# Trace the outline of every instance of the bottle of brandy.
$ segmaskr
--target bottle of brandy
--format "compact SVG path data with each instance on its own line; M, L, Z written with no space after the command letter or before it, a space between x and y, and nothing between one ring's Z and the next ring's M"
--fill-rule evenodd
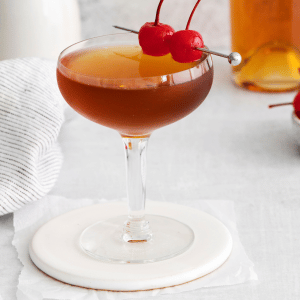
M231 22L232 44L232 51L239 52L242 56L243 60L241 64L233 68L233 77L235 82L239 85L250 90L272 92L281 92L294 90L300 88L300 0L231 0Z

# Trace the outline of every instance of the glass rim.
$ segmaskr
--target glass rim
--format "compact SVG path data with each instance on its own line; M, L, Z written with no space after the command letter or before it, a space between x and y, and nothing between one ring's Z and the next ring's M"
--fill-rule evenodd
M90 38L77 42L69 46L62 50L58 58L57 67L58 70L66 69L67 73L79 75L84 78L90 78L92 81L96 79L98 80L102 80L106 82L116 82L120 83L121 81L124 82L137 80L142 81L153 80L154 78L158 78L162 79L162 83L168 79L164 80L164 76L166 78L170 76L176 75L180 75L195 69L201 69L200 66L205 65L209 67L209 69L213 67L211 54L206 53L202 52L203 53L202 57L198 60L199 62L194 66L190 68L177 72L160 75L145 77L127 77L113 78L85 75L75 71L70 70L69 68L65 66L61 63L61 59L66 51L70 50L73 47L82 43L102 38L116 36L120 35L121 36L137 36L137 34L129 32L124 33L116 33L103 35ZM199 76L195 76L194 79L199 77L205 73L206 73L204 70ZM205 45L204 48L209 49ZM78 50L85 50L83 48Z

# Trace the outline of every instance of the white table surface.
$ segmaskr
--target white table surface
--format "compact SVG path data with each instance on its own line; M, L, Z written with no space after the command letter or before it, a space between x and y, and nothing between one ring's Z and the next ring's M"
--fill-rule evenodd
M159 296L150 299L237 299L257 299L288 300L300 298L300 150L291 137L291 117L292 107L284 107L270 110L266 107L272 103L291 101L296 93L278 94L252 93L234 86L231 81L230 66L224 59L214 57L215 69L215 79L213 87L208 97L201 107L183 120L159 130L152 135L149 145L148 156L147 197L154 200L171 201L186 199L234 199L240 237L248 255L255 264L255 269L259 277L259 281L233 286L203 289L181 294ZM60 140L64 156L64 163L58 181L50 193L76 199L84 197L114 199L126 197L124 156L120 137L116 132L88 121L68 109L66 121L61 131ZM0 287L5 289L1 296L5 299L15 300L18 277L22 266L18 260L16 251L11 244L13 235L12 214L0 218ZM1 266L8 259L12 267L4 273Z

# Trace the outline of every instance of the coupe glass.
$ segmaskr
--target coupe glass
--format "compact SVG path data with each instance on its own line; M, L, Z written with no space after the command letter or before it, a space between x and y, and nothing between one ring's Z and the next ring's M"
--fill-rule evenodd
M174 219L156 215L145 215L146 179L146 150L149 137L154 130L183 118L194 110L203 102L210 90L213 79L213 66L211 56L203 53L202 58L190 68L176 73L147 77L136 76L136 78L109 78L98 76L94 76L71 70L66 62L69 58L78 57L95 49L113 46L135 45L139 47L137 34L124 33L98 37L80 42L69 47L61 53L58 60L57 73L58 85L63 96L72 108L85 117L93 121L116 130L120 133L124 144L127 170L128 215L121 215L113 219L103 220L86 228L80 236L80 245L83 251L94 258L108 262L129 263L147 263L166 259L179 255L190 247L194 239L194 233L188 226ZM106 63L113 66L116 62L112 60Z

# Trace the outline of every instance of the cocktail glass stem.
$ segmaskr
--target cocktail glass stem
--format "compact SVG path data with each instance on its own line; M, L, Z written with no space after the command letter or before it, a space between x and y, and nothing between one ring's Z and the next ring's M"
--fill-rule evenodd
M137 138L122 137L125 148L125 152L127 176L127 183L128 205L129 210L128 213L128 219L124 224L122 237L125 242L146 242L151 240L152 232L149 223L145 218L145 209L146 187L146 154L148 141L149 137Z

